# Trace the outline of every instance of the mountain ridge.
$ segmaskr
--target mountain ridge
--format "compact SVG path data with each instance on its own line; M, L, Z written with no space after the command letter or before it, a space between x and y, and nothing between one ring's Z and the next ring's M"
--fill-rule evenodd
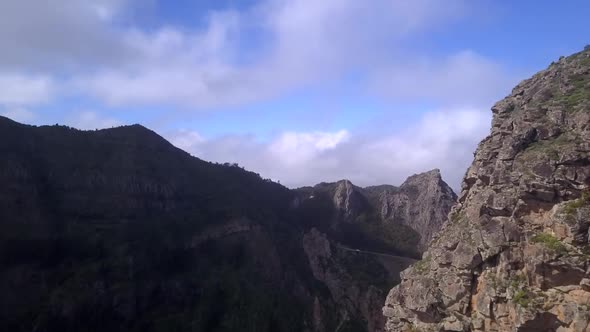
M0 243L0 329L9 331L122 330L160 331L193 329L211 331L331 331L337 328L352 331L382 331L385 322L381 310L388 289L399 281L399 272L411 263L418 253L418 237L411 228L382 219L365 192L348 181L295 190L291 190L235 165L206 162L175 147L153 131L138 125L99 130L82 131L64 126L30 126L0 117ZM433 209L444 209L449 202ZM318 192L312 199L309 190Z

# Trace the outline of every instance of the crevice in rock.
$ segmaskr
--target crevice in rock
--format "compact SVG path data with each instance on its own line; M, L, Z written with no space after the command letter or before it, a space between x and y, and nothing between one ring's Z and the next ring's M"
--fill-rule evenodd
M500 216L509 217L512 213L509 209L505 208L499 209L491 207L486 205L482 205L480 209L480 217L484 216L485 215L492 217L496 217Z
M474 295L477 291L479 283L479 278L481 275L485 262L484 263L482 259L482 263L481 263L472 269L471 278L471 286L469 291L469 295L468 304L465 314L469 316L471 316L471 314L473 310L473 297ZM478 253L481 258L481 254L478 248Z
M526 322L517 329L517 332L547 332L556 331L561 327L565 327L564 323L560 320L558 318L555 314L544 312L536 315L535 318Z
M443 316L437 309L434 305L425 312L412 310L414 311L411 311L415 314L419 321L426 323L432 324L437 323L441 321ZM428 313L430 312L434 313L432 314Z
M480 175L478 178L482 183L483 186L488 186L490 183L490 176L486 175Z
M580 159L569 160L565 161L556 163L556 166L568 166L581 167L590 166L590 158L582 158Z

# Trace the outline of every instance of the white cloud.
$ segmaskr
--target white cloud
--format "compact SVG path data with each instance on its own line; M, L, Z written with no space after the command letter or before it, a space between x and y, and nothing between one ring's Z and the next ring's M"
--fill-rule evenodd
M28 0L2 0L0 4L0 21L2 25L0 36L2 43L2 56L0 60L0 68L18 69L26 71L42 71L63 76L63 71L72 72L77 69L88 70L87 66L110 66L132 61L139 53L127 46L120 37L120 32L109 20L120 13L131 0L107 0L85 1L59 0L46 1ZM139 7L141 2L133 4Z
M323 87L340 82L341 78L353 71L367 74L382 93L395 98L434 98L453 102L463 92L462 100L478 100L492 95L490 87L505 85L501 68L490 60L470 52L461 52L442 62L429 60L410 54L405 43L415 37L416 33L434 29L470 13L476 5L464 0L421 0L411 1L373 0L370 5L358 0L261 0L251 8L242 11L228 10L210 12L200 29L164 25L145 31L130 21L124 24L117 20L141 7L150 6L151 1L123 0L101 0L93 2L58 0L46 4L28 0L0 1L0 19L3 23L0 39L4 41L0 67L44 72L46 77L59 76L66 92L83 96L91 96L108 105L162 105L200 109L241 105L277 97L302 87Z
M87 93L110 104L125 105L165 104L179 106L217 106L240 103L250 101L253 94L257 94L245 80L250 80L244 71L248 70L232 65L231 61L237 52L231 42L238 33L239 14L232 12L210 14L207 30L187 33L168 26L148 34L134 28L123 32L125 44L142 54L132 63L121 67L108 68L90 76L82 76L74 79L74 87L83 94Z
M228 11L210 13L205 29L191 31L165 27L150 33L129 29L122 32L125 48L139 53L134 61L123 66L108 67L94 74L77 79L76 86L82 93L87 93L114 105L162 104L200 108L241 105L274 97L306 85L315 85L337 80L351 70L360 68L371 71L383 62L397 61L401 53L396 45L416 31L432 28L441 23L461 15L467 6L464 1L457 0L445 1L423 0L410 2L382 0L374 0L370 6L355 0L265 0L250 10L242 12ZM251 31L265 37L262 43L252 41ZM247 39L250 45L246 50L243 46ZM256 55L248 57L249 52Z
M13 106L23 106L41 104L50 101L55 92L55 87L54 83L50 78L43 76L28 76L17 74L0 74L0 105Z
M465 50L441 59L435 59L423 56L408 62L392 64L375 72L372 79L373 88L391 99L416 101L427 100L436 100L441 103L452 104L474 105L487 107L500 97L509 92L507 89L516 83L515 76L509 74L499 64L472 51Z
M121 106L138 105L182 107L194 110L241 105L278 97L303 87L322 93L356 73L368 80L359 82L359 91L367 81L369 90L396 101L419 101L451 110L429 113L405 132L364 135L351 129L333 132L287 132L264 144L254 137L233 135L207 140L197 133L186 131L169 136L177 145L207 160L237 162L270 178L280 179L291 187L347 177L358 184L398 183L411 173L438 167L455 187L471 159L472 150L488 129L490 113L456 107L486 107L513 83L500 64L472 51L462 51L437 57L412 52L409 46L417 36L470 13L473 3L462 0L425 0L407 1L373 0L370 5L358 0L262 0L249 10L212 12L200 27L158 26L148 30L122 19L129 8L135 9L146 1L126 0L103 0L96 2L61 0L39 3L32 0L0 1L0 40L4 41L0 72L17 72L13 75L0 75L0 106L27 107L52 101L58 91L77 98L94 97L98 103ZM99 112L85 111L67 120L72 126L91 129L115 126L121 122Z
M320 132L304 133L290 132L284 133L268 147L270 154L279 162L292 167L305 167L307 163L323 153L334 149L339 145L348 140L351 135L345 130L341 130L333 133L327 132Z
M399 184L408 176L417 172L440 168L446 181L455 188L459 188L460 181L472 158L472 154L478 143L489 131L490 116L489 112L471 109L428 112L416 125L396 134L370 136L359 134L354 135L345 130L335 132L309 133L284 133L267 143L260 143L252 136L229 136L217 139L207 140L195 133L187 132L171 133L169 137L173 143L200 158L218 162L236 162L251 170L258 172L265 178L277 179L287 186L295 187L314 184L324 181L335 181L346 178L359 185L392 184Z
M79 111L65 120L65 123L70 126L83 130L89 130L109 128L114 127L121 126L123 123L118 120L100 115L99 113L91 111Z
M194 131L186 130L180 130L174 133L171 137L171 143L180 148L186 151L192 151L193 153L198 150L199 145L205 142L205 139L198 133Z
M471 109L458 109L460 110L441 111L426 113L417 125L405 131L368 144L361 151L362 157L368 168L377 172L373 175L369 174L367 178L377 183L386 179L388 169L391 175L399 178L403 174L440 168L445 178L454 188L458 188L465 171L472 160L473 153L479 142L489 131L491 116L489 112Z

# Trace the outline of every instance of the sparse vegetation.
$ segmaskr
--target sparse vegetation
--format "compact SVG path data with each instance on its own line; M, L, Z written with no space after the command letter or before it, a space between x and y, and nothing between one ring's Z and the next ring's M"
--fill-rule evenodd
M568 93L564 94L557 95L555 99L557 103L564 105L568 111L576 111L580 109L576 107L582 103L590 101L590 77L586 74L575 74L570 77L570 81L572 88ZM590 58L585 57L579 61L582 66L586 66L590 65Z
M523 156L527 158L534 157L540 155L544 155L548 156L551 160L559 160L559 152L562 148L570 143L569 137L565 134L562 134L557 137L552 139L541 140L533 143L523 152Z
M455 210L451 213L450 218L450 219L452 223L457 223L463 221L465 218L465 214L463 211L457 212L459 211Z
M509 286L513 293L512 302L524 308L530 307L531 305L536 306L542 305L544 301L539 301L542 297L543 299L547 296L543 292L539 291L533 291L529 289L528 283L525 275L521 273L512 276L510 281Z
M415 263L414 265L414 269L417 273L422 274L426 272L429 268L431 262L431 258L430 256L426 256L421 260Z
M531 300L529 292L525 289L521 289L516 292L513 297L512 301L517 304L521 306L527 308L530 304Z
M577 199L570 201L566 204L564 208L564 212L568 215L574 215L578 209L582 208L582 207L590 205L590 192L586 191L584 191L581 197Z
M521 274L517 274L511 279L510 283L510 287L514 289L516 289L526 286L526 278L525 276Z
M411 325L407 330L406 328L405 332L422 332L422 330L421 330L417 327L413 325Z
M567 249L563 243L553 236L549 234L545 233L538 233L531 238L531 242L543 244L545 247L559 254L563 254L567 252Z
M498 279L493 273L487 273L485 278L493 289L497 292L502 292L506 290L506 281L502 279Z

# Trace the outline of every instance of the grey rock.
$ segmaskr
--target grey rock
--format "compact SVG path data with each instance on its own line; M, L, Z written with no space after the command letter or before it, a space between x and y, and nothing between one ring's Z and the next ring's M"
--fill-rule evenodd
M333 201L335 209L338 211L340 219L344 221L350 221L357 217L362 208L363 208L364 198L358 189L348 180L342 180L337 183L334 190Z
M315 227L303 235L303 246L315 279L321 282L329 290L331 298L339 309L341 322L340 327L356 317L361 317L366 323L366 331L382 331L385 324L385 318L381 310L389 287L400 282L399 273L416 260L405 257L395 256L423 251L433 234L439 230L457 197L449 186L443 181L439 169L423 173L411 176L399 187L386 185L364 188L357 187L347 180L342 180L335 183L323 183L311 188L300 188L297 207L304 209L307 204L314 206L322 202L329 204L334 212L331 219L317 222ZM326 326L319 318L322 310L314 309L314 326ZM415 238L416 242L397 243L395 239ZM451 327L461 322L449 322Z
M440 230L451 208L455 204L457 197L451 188L443 181L439 169L429 171L411 176L398 188L390 186L370 187L365 189L379 204L382 219L388 222L406 225L418 233L420 237L419 248L423 252L427 247L435 234Z

